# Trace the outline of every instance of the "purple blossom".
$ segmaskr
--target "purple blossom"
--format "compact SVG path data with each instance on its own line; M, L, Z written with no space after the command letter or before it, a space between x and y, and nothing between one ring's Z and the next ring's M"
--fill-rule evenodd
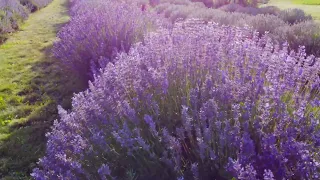
M199 176L198 165L197 163L193 163L192 165L191 163L191 169L193 176L194 180L199 180Z
M156 130L156 126L151 116L147 115L145 115L144 118L145 122L149 125L151 131L154 135L158 135L158 132Z
M253 166L249 164L250 165L248 165L244 168L241 169L239 176L238 175L239 180L257 180L257 174L256 170L253 167Z
M100 176L100 177L102 180L106 180L107 179L106 176L111 176L111 171L108 165L104 164L98 169L98 172Z
M263 180L275 180L274 177L273 173L271 172L273 171L268 170L264 170L264 176L263 174L264 178Z

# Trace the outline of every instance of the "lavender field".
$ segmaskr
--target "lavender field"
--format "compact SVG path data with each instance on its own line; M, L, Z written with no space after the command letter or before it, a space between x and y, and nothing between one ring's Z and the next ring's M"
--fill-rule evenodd
M272 6L275 1L261 0L55 0L51 2L47 0L0 0L0 34L3 38L0 48L0 179L71 180L151 180L320 180L320 25L312 13L294 7L289 9ZM305 3L295 0L292 4Z

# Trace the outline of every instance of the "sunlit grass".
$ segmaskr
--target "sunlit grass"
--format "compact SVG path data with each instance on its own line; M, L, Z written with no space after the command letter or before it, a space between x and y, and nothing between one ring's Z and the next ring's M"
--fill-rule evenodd
M320 5L320 1L318 0L293 0L293 2L298 4L313 5Z

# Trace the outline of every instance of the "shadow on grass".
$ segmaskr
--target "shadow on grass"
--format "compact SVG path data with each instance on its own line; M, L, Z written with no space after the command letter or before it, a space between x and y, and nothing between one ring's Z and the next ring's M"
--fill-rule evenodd
M57 105L60 105L66 109L71 109L71 99L74 93L84 90L86 87L86 83L81 82L67 70L63 68L63 66L58 60L54 58L51 52L52 46L43 50L47 57L37 63L32 65L32 71L36 72L37 76L29 82L29 85L20 92L19 95L24 97L23 104L29 104L36 105L37 108L33 110L29 116L27 116L25 120L16 122L6 127L10 134L3 142L0 142L0 178L7 179L28 179L31 172L39 158L44 155L46 140L45 133L49 131L52 124L55 119L58 119Z

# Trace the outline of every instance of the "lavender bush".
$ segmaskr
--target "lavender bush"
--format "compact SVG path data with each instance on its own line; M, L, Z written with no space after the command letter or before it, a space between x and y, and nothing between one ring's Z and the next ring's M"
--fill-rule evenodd
M182 5L187 5L191 4L191 1L189 0L160 0L158 4L169 3L169 4Z
M196 2L200 2L204 3L207 7L219 8L219 7L230 4L236 4L240 5L244 7L257 7L259 3L266 3L265 1L261 0L192 0L190 1Z
M143 42L137 44L127 53L118 54L116 63L109 63L86 91L74 96L72 112L67 112L60 107L60 120L55 122L51 132L47 134L48 139L46 155L39 162L39 168L33 170L32 176L37 180L48 179L206 179L229 179L233 177L244 180L267 179L319 179L319 147L320 143L319 114L319 89L320 79L317 74L320 68L319 60L313 56L306 56L304 48L300 47L298 52L289 52L286 44L282 50L266 36L259 38L258 33L248 28L237 28L221 26L213 23L196 20L188 20L176 24L173 29L161 29L148 35Z
M94 0L92 1L72 1L73 6L71 10L72 19L70 23L61 30L58 35L60 40L54 45L54 52L56 56L72 70L79 73L85 81L92 78L99 68L105 67L108 62L113 62L116 54L121 51L128 52L132 44L138 41L142 40L144 34L153 27L155 20L149 13L141 11L136 4L122 1L110 0L104 1Z
M283 20L288 23L291 24L295 24L303 21L307 21L312 20L312 19L311 15L307 15L303 10L299 9L288 9L280 12L278 16Z
M236 12L248 14L252 15L265 14L270 14L275 15L277 16L281 11L280 9L274 6L269 6L257 8L258 7L244 7L238 4L231 3L233 4L228 4L221 7L218 9L228 12Z
M309 54L313 54L320 55L320 25L311 21L304 21L306 22L301 22L293 25L291 26L283 26L277 27L273 34L272 33L273 39L279 40L277 41L282 42L283 42L287 41L291 46L294 49L298 49L301 44L302 44L306 47L308 55Z

